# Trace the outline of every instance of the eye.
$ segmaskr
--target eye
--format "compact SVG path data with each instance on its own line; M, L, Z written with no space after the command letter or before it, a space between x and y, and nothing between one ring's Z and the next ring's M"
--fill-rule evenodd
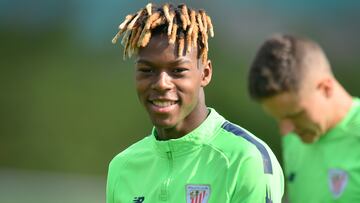
M177 67L172 70L173 73L178 74L186 72L188 69L187 68Z
M138 72L143 73L150 73L154 72L153 68L149 67L138 67L137 70Z

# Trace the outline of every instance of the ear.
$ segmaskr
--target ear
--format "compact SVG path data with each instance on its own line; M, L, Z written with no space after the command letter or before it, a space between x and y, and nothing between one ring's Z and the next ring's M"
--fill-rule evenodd
M321 91L321 92L326 98L330 98L333 94L334 88L334 82L333 78L327 77L325 78L324 78L318 82L317 89Z
M208 60L206 64L203 64L203 67L201 75L201 87L205 87L206 86L210 83L212 76L212 65L210 60Z

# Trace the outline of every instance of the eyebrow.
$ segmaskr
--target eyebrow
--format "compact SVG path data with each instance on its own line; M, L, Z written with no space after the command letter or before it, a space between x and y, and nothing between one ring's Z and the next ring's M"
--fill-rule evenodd
M192 62L188 59L184 58L177 58L177 59L168 63L169 65L174 66L181 64L191 63ZM134 63L137 64L144 64L152 66L154 66L157 64L155 63L154 63L148 60L144 59L139 59Z

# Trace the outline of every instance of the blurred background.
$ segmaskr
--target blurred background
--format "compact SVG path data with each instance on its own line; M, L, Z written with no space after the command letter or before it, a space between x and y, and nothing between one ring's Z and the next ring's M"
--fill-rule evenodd
M112 45L111 40L126 14L136 12L140 7L144 7L148 1L116 0L62 0L0 0L0 199L0 203L92 203L105 201L105 184L108 163L115 155L133 143L149 134L151 125L146 113L137 100L133 83L133 60L122 61L122 48L118 45ZM204 1L195 0L191 1L170 1L176 4L184 2L190 7L204 8L212 18L215 29L215 38L210 39L210 57L213 63L214 72L213 81L206 89L207 105L215 108L228 119L243 126L268 143L281 161L280 139L275 122L262 111L259 105L249 99L246 88L247 71L257 49L266 37L279 32L292 33L314 39L325 49L332 64L336 76L352 95L360 96L359 80L360 74L360 22L360 1L312 0L293 1L283 0L268 1L264 0L210 0ZM166 1L152 1L159 4Z

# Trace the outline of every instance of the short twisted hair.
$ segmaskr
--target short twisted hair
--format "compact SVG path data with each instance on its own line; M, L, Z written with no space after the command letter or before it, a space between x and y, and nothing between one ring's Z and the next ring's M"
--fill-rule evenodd
M124 20L119 26L119 31L115 36L112 41L115 44L120 36L124 33L121 43L124 47L124 58L130 57L137 52L140 47L145 47L149 42L152 35L159 33L166 33L169 39L169 43L178 45L178 55L181 56L190 52L192 46L198 49L198 58L202 58L204 64L207 60L208 54L208 32L212 38L214 35L213 26L210 18L203 9L197 11L189 8L184 4L175 7L173 4L165 4L161 6L155 6L150 3L145 6L147 7L141 9L136 13L127 15Z

